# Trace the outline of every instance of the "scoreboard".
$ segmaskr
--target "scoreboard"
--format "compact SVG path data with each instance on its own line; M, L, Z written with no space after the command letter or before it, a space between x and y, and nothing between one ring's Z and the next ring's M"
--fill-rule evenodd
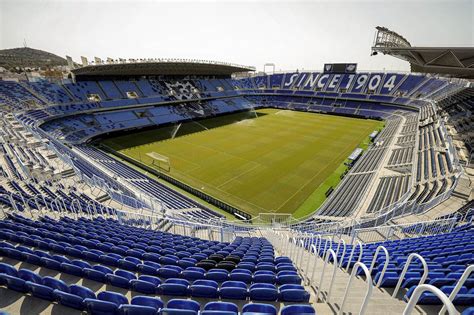
M328 63L324 65L324 73L356 73L357 67L357 63Z

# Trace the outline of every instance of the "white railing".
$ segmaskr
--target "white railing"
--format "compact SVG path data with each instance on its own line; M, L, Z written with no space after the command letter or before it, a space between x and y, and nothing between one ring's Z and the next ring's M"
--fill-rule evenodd
M453 304L445 294L439 289L432 285L426 284L421 285L416 287L402 315L411 315L417 303L421 296L425 291L429 291L434 294L439 298L446 308L446 309L450 315L457 315L459 314Z
M392 295L392 297L396 297L397 294L401 286L404 279L405 275L408 270L409 266L414 258L416 258L422 262L423 268L423 273L422 277L419 282L418 285L423 285L426 280L428 276L428 267L425 260L421 255L415 253L411 253L408 257L396 286Z
M453 290L449 296L449 298L448 296L449 301L453 301L458 293L465 282L474 271L474 265L469 265L464 271ZM446 303L440 311L439 314L442 315L446 312L447 307Z
M348 261L346 267L345 271L348 272L348 271L350 267L351 261L352 263L353 256L357 247L359 248L359 254L357 262L360 262L362 258L363 254L363 246L362 242L358 241L357 240L357 245L354 245L352 248L352 250Z
M326 302L330 303L330 299L338 267L337 264L337 256L333 249L328 249L325 255L324 262L321 275L319 282L317 286L317 290L316 301L319 301L319 298L322 291L324 276L327 264L329 263L329 258L332 257L333 261L334 267L328 291L326 298Z
M346 243L344 239L340 239L338 243L338 245L336 251L336 255L339 256L339 250L342 243L343 249L341 254L341 258L339 263L339 267L342 268L343 259L346 252Z
M115 216L118 221L123 224L136 226L151 229L159 229L159 224L169 224L170 230L171 233L217 241L225 242L229 242L233 240L235 236L241 235L244 236L250 236L249 231L243 231L237 230L232 227L224 227L217 225L206 224L195 222L185 221L180 219L167 216L161 216L149 214L144 214L119 210L115 210Z
M377 287L379 287L382 281L389 263L389 258L390 258L389 254L387 250L384 246L378 246L376 250L369 269L370 274L372 274L373 269L375 265L376 260L381 249L382 250L383 250L385 254L385 259L384 266L381 273L379 278L376 284Z
M315 271L317 268L318 263L319 259L318 260L319 254L319 249L313 244L311 244L308 253L309 255L307 260L306 273L307 285L309 285L314 281L314 277ZM310 278L309 273L309 272L311 265L312 258L313 256L312 273ZM319 235L319 241L321 241L321 237Z
M342 315L344 312L344 308L347 297L350 291L350 288L354 278L356 275L360 267L364 272L366 277L366 281L368 286L367 291L360 309L359 315L364 315L371 297L373 290L373 284L371 274L366 265L361 262L356 262L353 268L346 288L339 312Z
M395 239L399 239L438 234L451 232L458 220L457 215L453 214L451 217L415 223L408 223L396 225L382 226L365 228L355 229L353 233L353 237L352 242L359 240L365 243L384 241Z

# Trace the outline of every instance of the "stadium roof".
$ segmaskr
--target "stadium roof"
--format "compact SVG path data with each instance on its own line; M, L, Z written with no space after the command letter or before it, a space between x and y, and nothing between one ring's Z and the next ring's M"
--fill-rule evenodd
M393 56L407 61L410 63L412 71L417 72L437 73L469 78L474 78L474 48L464 47L399 47L401 48L391 47L389 48L379 49L379 51L385 54L389 54Z
M372 54L375 55L378 53L388 54L398 58L409 62L413 72L436 73L468 78L474 78L474 47L414 47L402 36L394 32L382 27L377 27L377 30L374 44L372 48Z
M127 61L122 59L119 62L110 60L106 64L105 62L88 64L84 66L71 70L76 77L85 76L89 77L92 76L156 76L162 75L171 76L185 76L189 75L204 76L230 76L235 73L240 73L244 72L255 71L255 67L219 62L199 60L173 59L134 60Z

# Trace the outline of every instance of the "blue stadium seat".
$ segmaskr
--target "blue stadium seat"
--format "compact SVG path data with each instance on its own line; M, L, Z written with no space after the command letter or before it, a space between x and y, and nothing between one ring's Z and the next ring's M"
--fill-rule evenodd
M276 307L270 304L254 303L250 303L252 304L245 304L242 310L242 315L254 315L258 314L259 315L277 315L278 313Z
M40 276L36 273L30 270L26 269L22 269L18 270L18 277L21 278L26 281L30 281L29 282L41 284L42 282L42 277Z
M115 304L118 308L121 304L128 304L128 300L125 296L121 294L116 292L106 291L101 291L97 296L98 299L104 301L110 302Z
M279 256L281 257L276 257L275 260L275 264L284 263L292 264L292 262L290 258L286 256Z
M181 272L181 276L185 279L191 281L202 279L206 278L205 277L205 272L206 272L203 268L197 267L188 267L188 268L184 270Z
M306 291L305 291L303 286L299 285L289 284L284 284L286 285L281 285L279 288L279 297L281 301L286 302L309 302L310 294Z
M133 305L147 306L156 309L160 309L164 307L163 301L160 299L156 297L142 296L136 296L132 298L131 303Z
M3 273L12 276L16 276L18 275L17 271L14 267L9 264L0 262L0 274Z
M214 281L210 280L195 280L190 287L190 293L192 297L211 298L216 298L219 296L218 291L218 283Z
M172 299L167 303L166 308L162 309L159 314L166 315L197 315L200 309L200 305L198 302L191 300L176 299Z
M108 274L106 275L107 281L109 284L122 288L129 289L131 284L130 281L136 279L136 278L135 274L129 271L118 269L113 273L115 274Z
M106 275L111 274L112 276L113 272L110 268L100 265L96 265L91 268L84 268L83 270L84 276L91 280L92 280L104 283L108 280L107 279Z
M53 294L54 294L56 300L62 305L80 310L84 310L85 308L84 300L88 298L91 299L96 299L95 293L91 290L89 288L77 285L71 285L69 288L69 293L58 290L54 290Z
M301 284L301 279L295 271L281 271L277 273L277 277L276 280L277 284L281 285L286 284Z
M258 270L260 271L256 271L253 275L253 282L256 283L267 283L274 284L276 281L276 274L272 271L262 270Z
M145 274L155 276L159 275L158 274L158 269L162 266L158 263L153 261L145 260L142 264L138 264L138 270L141 274Z
M239 281L247 283L251 283L253 279L252 273L250 270L237 268L237 269L232 270L229 277L231 281Z
M134 257L128 256L123 259L119 259L118 262L118 267L122 269L132 271L136 271L138 270L138 266L142 263L140 259Z
M161 281L159 278L152 276L143 275L138 278L139 279L134 279L130 280L131 288L135 291L142 293L149 294L153 294L157 291L156 290L161 283Z
M25 293L29 291L28 282L23 279L19 277L10 275L5 273L1 274L0 272L0 284L2 284L6 285L8 289L14 290L20 292Z
M128 315L156 315L158 312L158 310L152 307L128 304L123 304L118 308L118 312L119 314Z
M250 286L249 291L249 296L251 300L266 301L274 301L278 300L278 291L275 285L266 283L255 283Z
M171 278L179 278L183 270L181 267L172 265L165 265L158 269L158 276L159 276L166 279Z
M223 282L228 280L229 278L229 272L223 269L211 269L206 273L205 278L208 280L212 280L218 282Z
M244 300L248 297L248 292L246 283L239 281L225 281L227 282L223 282L220 288L219 293L221 298L226 299L233 299Z
M256 270L259 271L265 270L268 271L272 271L272 272L276 270L275 265L273 263L263 262L258 262L256 266Z
M118 307L115 303L101 300L98 299L86 298L83 302L86 308L87 312L93 315L97 315L114 314L118 313Z
M234 315L238 315L238 307L234 303L226 302L209 302L204 306L204 310L200 313L203 315Z
M316 312L312 306L306 305L286 305L288 306L284 306L281 310L281 315L316 315Z
M276 265L276 270L277 272L284 271L296 271L296 269L292 263L280 263Z
M172 278L168 279L157 288L157 293L160 294L164 295L181 296L185 296L189 295L189 283L187 280L176 278Z

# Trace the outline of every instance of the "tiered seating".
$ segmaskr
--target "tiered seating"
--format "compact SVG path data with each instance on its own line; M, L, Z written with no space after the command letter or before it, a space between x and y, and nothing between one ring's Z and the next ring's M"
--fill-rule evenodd
M77 99L88 103L90 95L98 95L101 100L105 100L106 97L100 88L95 81L82 81L74 84L70 83L64 84L64 87L68 89Z
M406 77L406 78L401 84L398 88L397 90L392 92L398 96L403 96L409 94L415 89L423 82L424 82L425 78L424 76L416 75L411 75Z
M55 104L70 103L74 101L61 86L56 84L52 84L47 81L37 81L33 82L29 82L28 85L30 87L39 94L46 98L50 103Z
M81 142L96 135L114 131L166 124L225 113L248 109L253 106L244 99L215 100L201 103L188 103L170 106L165 105L144 109L131 109L116 111L99 112L91 114L86 113L54 119L42 124L41 128L51 134L54 134L56 138L61 137L70 142ZM95 103L60 105L48 108L49 113L53 115L58 115L62 113L83 112L94 108L123 106L136 104L136 99L126 99ZM40 118L49 117L46 115ZM30 120L31 115L27 116Z
M31 93L24 87L20 84L16 82L8 81L0 81L0 103L11 106L14 110L23 110L33 106L31 105L44 105L43 101Z
M379 211L382 209L395 202L409 190L410 176L387 176L381 178L376 190L374 197L371 202L367 210L367 213L371 213L375 211Z
M411 238L395 241L389 241L378 243L366 244L363 251L362 262L370 266L377 247L381 245L387 249L390 256L388 267L381 282L381 287L396 287L409 254L418 253L425 259L428 266L428 276L426 283L436 286L449 295L467 266L474 264L474 227L470 225L460 227L449 233L424 237ZM423 267L421 262L415 258L410 265L402 283L401 288L405 290L404 298L408 300L423 275ZM454 305L474 305L474 274L471 274L454 300ZM382 275L386 257L381 253L375 263L373 271L374 281L377 283ZM431 293L424 293L418 304L441 304L440 300ZM350 248L343 257L343 266L349 262ZM354 257L358 256L359 251L357 247ZM356 262L352 260L351 265Z
M357 207L361 200L363 193L369 185L385 153L388 149L398 127L401 121L400 117L388 121L386 127L378 136L377 141L384 144L377 146L373 146L362 156L351 170L344 181L339 185L337 189L321 208L317 211L319 215L334 216L347 216L357 209Z
M211 214L215 217L221 217L221 216L190 199L172 190L166 186L148 177L142 173L128 166L113 159L102 152L94 148L85 146L78 146L77 149L93 158L98 163L100 163L118 176L120 176L132 181L139 188L162 201L166 206L172 209L177 209L198 208L205 209L205 212Z
M256 301L304 303L309 302L309 295L301 285L301 281L290 259L286 257L275 257L272 245L266 239L237 237L231 244L180 236L168 233L124 226L113 220L95 219L84 219L76 220L65 218L58 221L45 216L36 222L13 214L9 220L0 221L0 255L18 261L22 261L78 277L109 284L111 289L116 287L141 293L198 298L247 300ZM97 294L85 287L40 275L27 269L18 270L7 263L0 263L0 285L50 301L57 301L66 306L94 311L104 307L108 310L123 307L129 308L127 299L116 292L101 291ZM217 301L218 305L205 305L204 310L218 310L225 305L234 305ZM176 308L170 300L165 308ZM116 302L114 307L108 303L112 300ZM154 309L164 307L162 303Z
M117 99L124 98L124 96L119 90L113 81L102 80L97 82L98 86L99 85L106 95L107 99Z
M115 80L114 82L117 87L126 98L127 96L127 92L130 93L135 93L138 97L143 96L143 94L135 84L135 82L124 80Z

